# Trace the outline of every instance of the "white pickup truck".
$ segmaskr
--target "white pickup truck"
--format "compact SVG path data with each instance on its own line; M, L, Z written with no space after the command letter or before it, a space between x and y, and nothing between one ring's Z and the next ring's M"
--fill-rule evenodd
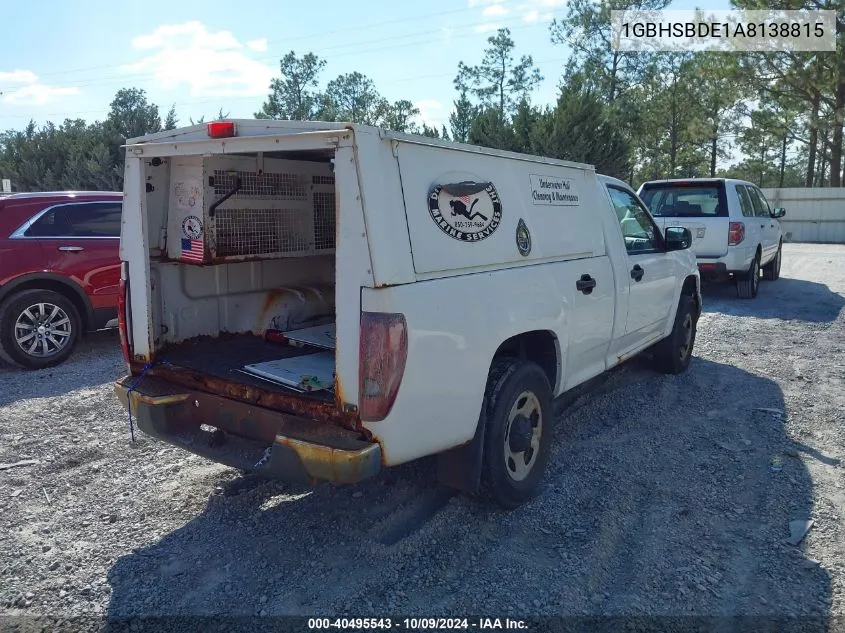
M143 432L224 464L289 480L353 483L390 466L437 453L440 481L510 508L534 495L551 450L553 398L647 349L663 372L683 372L690 362L701 305L698 272L686 228L658 229L636 194L621 181L597 175L591 166L475 147L348 124L240 120L219 121L130 140L126 146L125 197L121 242L122 286L119 315L122 344L131 374L118 381L115 390Z

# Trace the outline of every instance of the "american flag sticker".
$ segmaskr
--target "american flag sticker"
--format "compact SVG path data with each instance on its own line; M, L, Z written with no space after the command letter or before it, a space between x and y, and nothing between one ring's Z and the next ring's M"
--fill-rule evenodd
M204 244L202 240L197 240L182 238L181 241L181 255L180 259L184 261L197 262L202 263L204 259Z

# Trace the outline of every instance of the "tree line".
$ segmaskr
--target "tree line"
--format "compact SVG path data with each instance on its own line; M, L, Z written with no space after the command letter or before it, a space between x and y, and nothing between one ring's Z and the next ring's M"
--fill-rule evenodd
M432 127L420 120L420 110L409 100L390 101L381 95L372 79L356 71L322 82L326 61L315 54L290 52L280 60L280 73L254 117L266 119L348 121L415 134L593 164L599 172L622 178L635 185L647 179L721 176L747 179L763 187L842 186L845 103L845 12L836 0L787 0L790 9L836 9L838 44L836 52L809 53L617 52L610 48L610 10L650 10L667 8L669 0L569 0L566 16L551 21L551 42L569 48L569 56L561 74L556 104L532 104L532 94L544 79L530 55L520 55L507 27L493 34L475 62L460 62L454 80L455 96L446 126ZM0 176L12 179L16 190L96 189L121 190L124 158L120 147L127 138L174 128L179 124L174 107L163 116L142 90L128 87L117 92L104 121L69 120L0 133ZM768 9L770 0L731 0L736 9ZM229 116L221 110L216 118Z

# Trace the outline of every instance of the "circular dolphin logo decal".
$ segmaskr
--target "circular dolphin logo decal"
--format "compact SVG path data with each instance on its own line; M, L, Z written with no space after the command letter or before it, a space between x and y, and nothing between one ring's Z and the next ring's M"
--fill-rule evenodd
M472 242L485 239L495 232L501 222L502 211L500 198L492 183L462 182L453 184L437 185L430 191L428 203L431 217L440 229L446 234L459 241Z
M203 227L201 219L194 215L189 215L182 221L182 231L184 236L189 239L198 240L203 236Z

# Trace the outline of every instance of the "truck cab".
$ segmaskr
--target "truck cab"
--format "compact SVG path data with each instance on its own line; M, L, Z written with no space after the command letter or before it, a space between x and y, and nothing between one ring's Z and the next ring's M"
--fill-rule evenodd
M599 175L588 165L475 147L352 124L273 121L225 121L160 133L128 142L122 234L121 337L130 373L116 383L116 391L144 433L240 469L298 481L357 482L387 467L436 454L441 482L472 493L482 492L502 507L515 507L535 495L552 446L552 399L645 350L661 370L675 374L689 367L702 303L689 230L671 225L661 230L633 190L621 181Z

